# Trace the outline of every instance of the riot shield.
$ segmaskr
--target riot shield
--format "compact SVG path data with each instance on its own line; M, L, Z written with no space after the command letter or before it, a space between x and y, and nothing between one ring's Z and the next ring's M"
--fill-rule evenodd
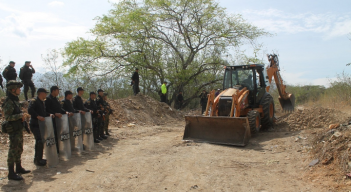
M81 117L80 113L74 113L74 115L70 117L69 118L70 139L71 143L71 150L73 151L77 151L79 155L83 151L82 134L81 121Z
M39 127L44 144L44 151L47 161L47 165L49 168L56 167L59 162L56 146L55 136L54 131L52 119L51 117L45 117L45 121L39 121Z
M83 116L83 114L81 114L81 122L83 134L83 140L84 150L91 150L94 146L93 130L92 123L92 117L90 112L86 112Z
M61 118L55 117L56 127L57 135L58 139L57 143L59 147L59 156L65 160L68 160L71 156L71 150L69 128L68 120L68 116L67 114L63 114Z

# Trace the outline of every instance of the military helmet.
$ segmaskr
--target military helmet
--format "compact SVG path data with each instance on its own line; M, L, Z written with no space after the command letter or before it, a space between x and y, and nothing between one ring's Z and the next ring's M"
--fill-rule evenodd
M20 88L24 85L22 84L24 83L13 80L9 80L11 81L7 82L6 87L8 90Z

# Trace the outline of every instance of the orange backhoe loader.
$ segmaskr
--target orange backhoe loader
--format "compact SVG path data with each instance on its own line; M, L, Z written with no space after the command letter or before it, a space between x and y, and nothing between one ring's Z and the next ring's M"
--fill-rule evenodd
M290 94L285 91L285 86L280 74L278 57L274 54L267 55L270 64L266 68L261 64L226 66L225 69L223 84L223 91L216 98L214 89L208 96L208 101L206 110L203 116L185 116L186 123L183 140L192 140L200 142L204 142L229 145L243 146L247 145L251 135L256 133L262 129L267 129L273 126L275 109L272 96L268 93L270 88L271 83L274 78L279 94L279 102L284 111L294 111L295 98L293 94Z

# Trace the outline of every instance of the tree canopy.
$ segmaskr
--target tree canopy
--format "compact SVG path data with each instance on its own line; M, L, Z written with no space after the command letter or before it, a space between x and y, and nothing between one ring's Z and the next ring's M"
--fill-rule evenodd
M268 35L265 31L254 26L245 21L241 15L230 14L214 0L145 0L141 1L129 0L124 0L116 4L107 14L97 18L97 22L94 28L90 31L94 38L93 40L80 38L67 44L64 50L65 61L63 66L69 66L68 74L83 74L91 77L102 76L110 73L117 75L131 73L134 67L140 67L142 93L148 94L156 92L164 81L169 82L167 86L171 93L169 103L174 101L178 92L183 91L185 95L185 106L198 95L201 90L222 81L222 75L221 70L226 61L226 56L231 49L246 43L253 43L259 36Z

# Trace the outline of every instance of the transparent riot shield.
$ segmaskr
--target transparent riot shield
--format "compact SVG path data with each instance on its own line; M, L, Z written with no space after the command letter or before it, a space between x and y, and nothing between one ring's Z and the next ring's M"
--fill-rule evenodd
M84 150L91 150L94 146L93 130L92 123L92 117L90 112L86 112L83 116L83 114L81 114L81 119L83 135L83 140Z
M45 117L45 121L39 121L39 127L43 141L44 141L44 153L46 157L47 161L47 165L49 168L56 167L59 162L56 146L55 136L54 131L52 118L50 117Z
M82 134L81 121L81 114L79 113L74 113L74 115L70 117L69 118L70 139L71 145L71 150L73 151L77 151L78 154L80 154L83 150Z
M63 114L61 118L55 117L56 127L57 135L58 139L57 143L59 147L59 156L65 160L68 160L71 156L71 150L69 128L68 120L68 116L67 114Z

